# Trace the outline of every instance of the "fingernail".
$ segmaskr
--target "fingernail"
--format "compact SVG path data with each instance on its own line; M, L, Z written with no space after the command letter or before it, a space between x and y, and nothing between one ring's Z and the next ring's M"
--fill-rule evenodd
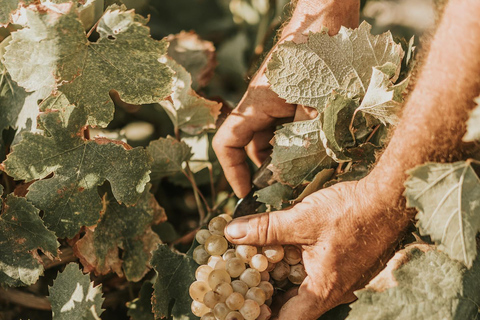
M248 231L248 218L238 218L233 221L227 226L226 231L230 237L234 239L238 239L242 238L246 236Z

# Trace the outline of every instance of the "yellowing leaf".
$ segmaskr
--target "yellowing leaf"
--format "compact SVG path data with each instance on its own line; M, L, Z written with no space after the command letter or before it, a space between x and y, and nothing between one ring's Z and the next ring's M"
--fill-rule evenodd
M406 188L405 194L408 206L417 208L419 212L417 216L419 229L423 235L428 234L439 245L439 249L447 254L453 259L463 262L467 267L471 267L474 259L477 255L476 242L476 236L480 229L480 181L469 161L463 161L450 164L430 163L417 167L407 172L410 176L405 184Z
M41 249L47 256L52 257L57 255L58 242L54 233L46 229L39 215L39 210L36 208L24 198L20 198L13 195L8 195L4 205L4 210L0 218L0 284L11 286L22 286L34 284L43 273L43 265L40 263L41 259L36 250ZM4 188L0 186L0 195ZM2 205L0 197L0 206Z
M192 79L189 73L180 65L171 59L169 59L166 64L175 71L173 89L173 93L170 100L161 101L160 104L166 111L176 128L192 135L197 134L209 129L215 129L215 124L221 109L222 105L219 103L205 99L197 95L192 88Z

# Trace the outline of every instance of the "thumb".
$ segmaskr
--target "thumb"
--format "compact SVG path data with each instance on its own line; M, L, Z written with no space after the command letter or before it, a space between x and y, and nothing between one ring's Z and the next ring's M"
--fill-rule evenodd
M302 219L303 213L294 208L292 209L252 215L235 219L226 226L225 233L226 238L231 242L237 244L246 244L258 246L262 246L276 244L305 244L305 234L302 232L304 221L309 219Z

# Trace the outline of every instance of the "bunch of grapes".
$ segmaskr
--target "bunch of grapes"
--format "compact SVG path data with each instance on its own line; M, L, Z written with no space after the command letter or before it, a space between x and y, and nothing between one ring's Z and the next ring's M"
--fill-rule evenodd
M260 248L247 245L239 245L235 246L229 243L224 236L224 229L228 222L232 220L231 216L224 214L212 219L209 224L208 229L202 229L197 232L196 239L200 245L196 247L193 253L194 260L200 265L195 272L196 281L191 284L189 292L193 300L191 307L193 313L203 320L268 320L271 315L270 305L276 288L286 289L291 286L301 284L306 275L301 256L301 251L298 247L291 245L273 245Z

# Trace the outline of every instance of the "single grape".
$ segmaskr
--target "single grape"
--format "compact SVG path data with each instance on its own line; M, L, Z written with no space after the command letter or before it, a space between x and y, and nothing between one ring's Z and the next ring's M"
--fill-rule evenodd
M227 261L226 264L225 268L232 278L236 278L240 276L246 269L246 268L245 264L243 260L239 258L232 258Z
M245 320L241 313L237 311L232 311L226 316L225 320Z
M207 264L210 255L205 249L204 245L200 245L196 247L193 252L193 257L194 261L201 265Z
M224 320L229 312L231 312L231 311L227 306L225 303L219 303L214 307L213 312L217 320Z
M231 285L235 293L236 291L244 296L246 296L245 295L249 288L247 284L244 281L240 280L236 280L232 281Z
M241 313L237 311L232 311L226 316L225 320L245 320Z
M260 306L260 315L255 319L258 320L267 320L271 318L272 312L270 308L265 304L264 304Z
M251 258L250 263L249 263L252 268L256 269L260 272L262 272L266 270L268 266L268 261L266 257L264 255L260 254L256 254Z
M282 246L280 245L270 245L263 248L262 247L262 252L266 257L268 261L273 263L277 263L283 259L284 255L284 250Z
M246 263L250 262L251 258L256 254L257 254L257 248L253 246L247 245L238 245L236 248L236 256L240 258Z
M210 312L210 308L207 307L207 306L200 302L194 300L191 305L191 307L192 313L198 317L201 317L207 313Z
M270 280L270 276L269 272L265 271L264 271L260 273L261 275L261 281L268 281Z
M256 301L259 305L260 306L264 303L266 299L266 295L264 291L261 288L257 287L251 287L247 292L245 296L246 299L250 299Z
M216 304L222 302L221 300L221 296L219 293L212 291L208 291L205 295L203 299L204 304L208 307L212 309L214 308Z
M285 289L286 289L288 285L289 287L290 282L289 282L288 278L285 278L285 279L277 281L275 281L275 286L276 288Z
M190 297L194 300L199 302L203 302L204 294L210 290L210 288L206 282L200 281L195 281L190 285L189 290Z
M229 249L223 254L222 258L226 261L227 261L232 258L236 258L235 249Z
M302 254L301 250L297 246L291 245L288 245L284 246L284 261L288 263L290 265L295 265L299 263L302 259Z
M195 273L195 276L196 280L201 281L208 282L208 277L213 270L214 269L207 265L202 265L198 267Z
M269 272L273 271L276 265L275 263L268 262L268 266L266 270L265 271Z
M211 255L223 255L228 248L228 243L226 239L222 236L218 235L211 235L206 241L204 245L205 249L206 252Z
M223 283L218 284L214 291L220 295L220 298L221 302L225 302L228 297L233 293L233 289L231 285L227 283L223 282Z
M227 223L231 221L233 220L231 219L233 219L231 215L227 214L221 214L217 217L220 217L226 220L227 222Z
M274 287L273 286L270 282L266 281L261 281L258 287L264 291L266 300L270 299L273 295L274 291Z
M290 265L288 264L284 261L281 261L277 263L275 269L271 272L271 276L274 280L279 281L281 281L287 278L290 273Z
M227 224L227 222L224 218L220 217L215 217L210 221L208 225L208 229L212 235L215 235L224 236L224 229Z
M231 282L231 278L227 271L226 271L222 269L216 269L211 272L208 278L208 283L211 289L212 288L216 288L218 284L225 282L226 283L230 284Z
M226 263L221 256L211 256L208 261L208 265L214 269L225 269Z
M306 277L306 273L303 265L302 264L298 264L290 267L290 272L288 276L288 278L293 284L300 285Z
M206 314L202 316L200 320L216 320L214 315L213 312L210 312L206 313Z
M243 306L245 298L244 297L241 293L237 292L233 292L226 300L226 305L232 310L238 310Z
M248 268L240 275L239 279L243 281L250 287L255 287L261 282L261 278L260 274L257 270L252 268Z
M204 244L205 242L211 235L210 231L205 229L200 229L196 234L195 238L199 244Z
M243 306L239 310L245 320L255 320L260 314L260 307L256 301L248 299L246 299Z

